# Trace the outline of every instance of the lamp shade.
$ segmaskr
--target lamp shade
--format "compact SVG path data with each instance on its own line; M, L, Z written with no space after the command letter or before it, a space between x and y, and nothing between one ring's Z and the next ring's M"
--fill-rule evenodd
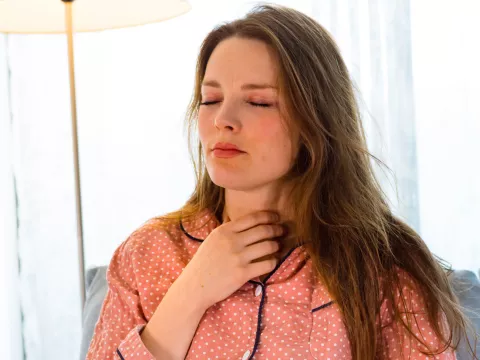
M75 32L99 31L108 29L121 28L157 22L178 16L189 11L191 7L187 1L183 0L74 0L73 5L73 23ZM38 33L66 33L65 14L65 5L62 0L0 0L0 32L7 33L23 33L27 34Z

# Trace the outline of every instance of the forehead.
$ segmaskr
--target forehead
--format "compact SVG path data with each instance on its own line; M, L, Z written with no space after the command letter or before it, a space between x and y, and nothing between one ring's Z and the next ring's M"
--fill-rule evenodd
M226 85L230 84L241 85L246 82L258 82L276 84L278 76L278 63L274 52L265 42L258 40L233 37L220 42L215 48L208 61L205 76L205 80L215 80Z

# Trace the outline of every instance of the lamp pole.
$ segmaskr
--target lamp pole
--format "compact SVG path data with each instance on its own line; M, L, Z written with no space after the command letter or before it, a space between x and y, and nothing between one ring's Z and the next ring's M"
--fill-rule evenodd
M74 64L74 51L73 28L73 0L63 0L65 7L65 20L68 50L70 93L73 147L74 165L75 194L76 210L77 239L80 282L81 304L83 312L86 297L85 286L85 274L84 245L82 207L80 170L79 156L78 135L77 108L76 103L75 69Z

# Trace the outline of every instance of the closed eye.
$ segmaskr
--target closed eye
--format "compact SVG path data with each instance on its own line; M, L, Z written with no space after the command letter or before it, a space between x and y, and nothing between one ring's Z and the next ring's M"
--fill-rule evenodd
M248 102L250 105L258 107L271 107L271 104L264 103ZM218 103L221 101L207 101L199 104L202 105L206 105L204 106L213 105Z
M272 104L262 103L249 102L249 104L253 105L251 106L264 107L270 107L271 105Z
M207 101L199 104L202 105L212 105L220 102L218 101Z

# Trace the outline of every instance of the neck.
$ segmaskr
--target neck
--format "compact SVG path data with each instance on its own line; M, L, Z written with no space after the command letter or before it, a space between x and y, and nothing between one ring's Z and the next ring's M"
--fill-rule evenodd
M287 189L270 186L271 187L245 190L239 190L225 189L225 204L222 221L223 222L236 220L241 217L254 212L267 210L276 212L280 215L281 221L289 221L291 218L287 211L288 207L287 195Z
M288 199L289 193L286 185L282 188L271 186L267 188L259 188L246 191L242 191L229 189L225 189L225 205L221 221L223 222L234 221L248 214L260 211L272 211L277 212L280 216L280 222L288 228L288 235L282 240L284 252L289 250L295 243L293 216L287 209L291 209Z

